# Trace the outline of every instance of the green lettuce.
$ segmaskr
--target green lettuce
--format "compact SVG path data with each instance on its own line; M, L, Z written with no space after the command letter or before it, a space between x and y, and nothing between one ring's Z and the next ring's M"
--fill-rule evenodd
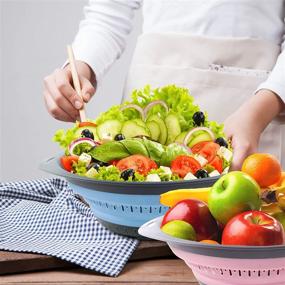
M78 122L76 122L74 126L71 128L65 131L64 129L60 129L57 131L52 139L55 142L59 143L60 147L64 149L65 150L65 154L67 155L69 154L68 149L69 144L76 139L76 132L78 128Z
M160 162L160 165L166 166L170 166L171 163L177 156L182 155L189 155L189 153L186 149L186 148L181 145L176 143L169 144L166 148L165 152L162 154Z

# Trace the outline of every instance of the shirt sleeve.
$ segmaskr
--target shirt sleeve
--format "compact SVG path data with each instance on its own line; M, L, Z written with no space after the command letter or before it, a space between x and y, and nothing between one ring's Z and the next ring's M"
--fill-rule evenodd
M139 8L142 0L89 0L89 4L84 9L85 18L81 21L78 32L73 43L73 48L76 59L87 63L96 74L96 81L100 83L102 77L110 67L120 56L125 48L127 35L129 34L132 28L132 20L134 16L135 9Z
M266 81L260 84L255 93L262 89L267 89L272 91L276 94L285 102L285 35L283 36L282 51L277 59L276 63L274 67L268 77ZM284 27L285 29L285 24Z

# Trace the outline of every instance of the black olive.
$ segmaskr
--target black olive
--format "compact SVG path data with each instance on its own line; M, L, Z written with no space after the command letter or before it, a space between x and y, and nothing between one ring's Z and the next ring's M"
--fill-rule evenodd
M101 166L97 163L94 163L93 168L98 171L99 171L100 167Z
M129 180L130 176L132 179L132 181L135 177L135 171L132 169L128 169L124 170L122 173L121 171L121 175L120 177L126 181Z
M194 122L195 125L200 126L204 124L205 120L205 116L203 112L200 111L195 113L194 114L192 118Z
M195 176L198 178L205 178L209 177L208 172L206 170L202 169L198 170L195 174Z
M117 134L114 138L115 141L120 141L125 139L125 136L122 134Z
M89 138L94 140L94 134L88 129L84 129L81 133L81 137Z
M96 161L96 162L100 167L105 166L109 166L109 163L104 162L100 161Z
M221 146L228 148L228 144L226 140L224 138L220 137L216 139L215 142Z
M90 169L93 168L98 171L100 167L100 165L98 163L94 162L92 162L92 164L91 162L87 168L88 171Z

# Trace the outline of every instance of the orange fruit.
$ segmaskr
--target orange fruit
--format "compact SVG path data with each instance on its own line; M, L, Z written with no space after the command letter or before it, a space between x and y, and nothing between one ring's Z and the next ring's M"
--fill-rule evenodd
M281 170L282 172L281 166L278 160L272 155L264 153L256 153L247 157L244 161L242 167L242 171L246 173L256 180L262 189L263 188L267 187L279 181L281 177Z
M202 240L199 242L203 243L210 244L220 244L216 241L212 240Z

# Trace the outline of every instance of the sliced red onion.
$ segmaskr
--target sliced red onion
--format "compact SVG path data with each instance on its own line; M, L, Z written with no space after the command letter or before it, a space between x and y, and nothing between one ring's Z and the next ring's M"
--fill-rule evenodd
M93 140L89 138L80 138L78 139L77 139L71 142L68 148L69 152L72 155L76 155L73 152L74 148L78 145L82 143L86 143L90 145L92 147L96 146L97 145L99 144L97 143Z
M121 111L132 108L138 111L141 115L142 120L146 119L145 118L144 112L143 108L142 108L139 106L135 104L127 104L129 105L122 106L120 109Z
M186 145L187 146L190 139L193 134L198 131L204 131L208 133L211 137L211 138L214 142L215 138L215 135L214 134L209 128L205 127L198 127L196 128L195 128L189 131L186 135L183 142L185 146Z
M156 105L160 105L164 107L168 113L169 109L167 105L164 101L160 100L156 100L150 103L144 108L143 113L144 111L144 116L146 117L148 112L149 112L150 109Z

